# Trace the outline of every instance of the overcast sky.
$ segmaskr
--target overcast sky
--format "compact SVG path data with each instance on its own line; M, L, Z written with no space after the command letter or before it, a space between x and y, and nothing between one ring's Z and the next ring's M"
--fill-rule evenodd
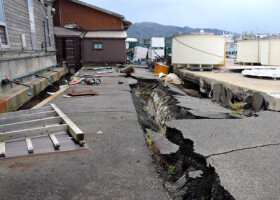
M241 31L254 32L274 32L280 32L280 0L135 0L81 0L83 1L102 8L124 15L126 19L134 23L139 22L156 22L164 25L187 26L194 28L216 28L240 33Z

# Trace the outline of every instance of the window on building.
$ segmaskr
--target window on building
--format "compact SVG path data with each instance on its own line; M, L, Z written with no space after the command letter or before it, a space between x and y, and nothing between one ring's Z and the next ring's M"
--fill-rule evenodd
M93 45L93 49L103 49L103 43L101 42L94 42Z
M37 47L37 40L36 36L35 21L33 7L33 0L27 0L28 4L29 18L30 22L31 38L32 49L35 50Z
M9 45L9 42L8 37L6 24L5 20L5 16L4 11L3 4L2 0L0 0L0 44L1 46L5 46Z

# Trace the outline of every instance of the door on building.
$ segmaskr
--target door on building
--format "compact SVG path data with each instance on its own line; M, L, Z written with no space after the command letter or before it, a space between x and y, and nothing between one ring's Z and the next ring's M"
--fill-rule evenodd
M74 41L72 40L67 40L65 41L66 47L66 61L68 66L73 66L75 65L74 50Z

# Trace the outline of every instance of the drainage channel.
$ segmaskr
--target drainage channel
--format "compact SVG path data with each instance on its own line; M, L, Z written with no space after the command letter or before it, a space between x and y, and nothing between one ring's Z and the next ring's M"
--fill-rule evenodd
M167 127L165 123L172 120L185 119L203 119L203 116L197 116L178 104L178 100L174 96L178 95L172 91L163 83L157 80L149 80L137 79L138 83L131 86L132 92L132 96L138 116L139 122L143 130L148 146L152 153L152 156L157 166L158 173L163 180L164 185L170 196L173 200L190 199L234 199L220 184L219 178L212 167L207 165L206 158L195 153L193 147L193 141L184 139L181 132L176 129ZM229 114L222 117L233 119L240 117Z
M52 95L56 92L60 90L62 88L67 85L66 82L69 81L72 75L69 73L61 77L61 79L53 83L52 84L52 85L47 87L37 95L27 102L17 109L17 111L22 110L30 109L32 108L44 100Z

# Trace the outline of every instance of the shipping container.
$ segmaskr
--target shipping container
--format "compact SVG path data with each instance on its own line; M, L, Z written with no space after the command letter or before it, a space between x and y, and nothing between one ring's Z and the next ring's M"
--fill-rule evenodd
M280 39L264 39L262 40L242 40L238 41L238 46L237 61L240 63L247 63L256 64L254 63L260 64L266 66L280 66Z
M226 37L217 35L199 34L187 34L185 35L176 35L172 37L172 64L176 67L182 67L192 65L200 65L223 66L225 65L226 43Z
M260 62L262 65L279 66L280 66L280 39L270 39L266 40L260 40L260 51L259 49L260 55Z
M260 50L259 45L259 41L257 40L239 40L237 44L237 62L242 63L251 63L251 64L255 63L259 63L260 61L259 56Z

